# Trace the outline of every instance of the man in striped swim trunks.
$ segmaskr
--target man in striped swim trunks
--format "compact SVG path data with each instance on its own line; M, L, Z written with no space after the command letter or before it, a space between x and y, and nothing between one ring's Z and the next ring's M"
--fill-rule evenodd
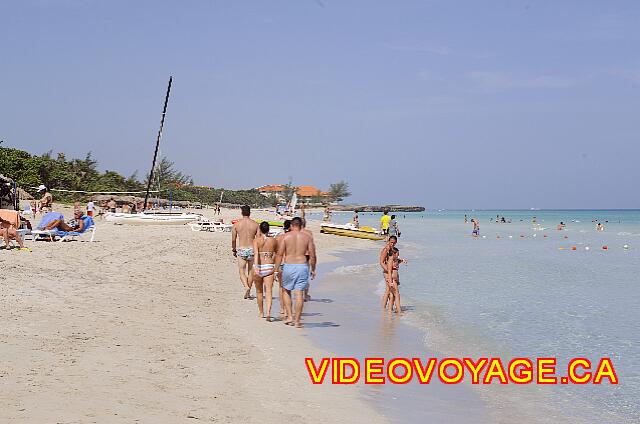
M232 233L232 253L237 259L240 279L244 289L244 299L249 299L252 283L252 272L254 255L253 248L253 242L259 230L258 224L250 218L250 207L246 205L241 207L242 219L238 220L233 226ZM239 248L236 247L239 243Z

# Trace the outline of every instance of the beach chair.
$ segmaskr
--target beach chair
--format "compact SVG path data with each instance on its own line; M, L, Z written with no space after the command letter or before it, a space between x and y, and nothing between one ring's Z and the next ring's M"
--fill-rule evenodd
M83 230L79 232L66 232L55 229L51 230L33 230L31 233L35 240L42 238L49 238L50 241L54 241L57 237L59 242L75 240L81 238L90 233L91 235L89 242L93 242L94 240L96 228L93 219L88 216L83 216L84 226Z
M234 225L219 223L221 222L199 221L197 222L187 224L190 226L191 230L195 232L199 231L220 232L231 232Z
M63 220L64 218L63 214L58 212L48 212L42 217L40 221L35 228L31 233L33 240L43 239L48 237L50 241L54 241L54 236L57 234L58 230L44 230L45 227L50 223L56 220Z

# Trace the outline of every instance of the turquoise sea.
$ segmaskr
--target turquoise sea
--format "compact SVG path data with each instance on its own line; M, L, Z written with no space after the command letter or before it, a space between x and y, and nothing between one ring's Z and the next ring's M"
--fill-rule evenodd
M596 363L600 357L611 357L619 379L619 385L578 385L478 386L470 389L485 403L487 422L555 422L640 423L640 269L640 211L636 210L462 210L396 214L402 235L398 244L401 254L409 263L400 270L402 301L409 308L400 321L419 330L425 350L440 357L547 357L558 357L558 375L564 375L565 363L573 357L587 357ZM364 316L375 313L384 282L377 267L377 252L369 252L367 256L359 256L356 262L339 268L321 284L329 285L346 274L366 289L369 295L350 298L355 303L373 303L362 307ZM471 238L471 225L463 222L465 214L480 221L481 238ZM361 225L378 226L380 214L360 214ZM353 213L333 213L332 222L343 223L351 219ZM512 223L495 223L496 215L504 216ZM596 231L594 219L604 223L605 231ZM564 231L555 229L561 220L567 225ZM316 332L320 341L325 333Z

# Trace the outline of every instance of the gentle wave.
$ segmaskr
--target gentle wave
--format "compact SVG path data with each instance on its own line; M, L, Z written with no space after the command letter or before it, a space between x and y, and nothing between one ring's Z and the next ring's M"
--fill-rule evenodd
M332 273L342 275L347 275L358 274L369 271L373 270L378 264L360 264L358 265L353 265L343 266L339 267L332 271Z

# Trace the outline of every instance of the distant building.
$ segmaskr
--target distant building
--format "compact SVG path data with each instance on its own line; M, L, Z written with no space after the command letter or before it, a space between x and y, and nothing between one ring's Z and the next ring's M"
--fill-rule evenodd
M315 202L319 197L322 202L327 201L329 196L329 192L324 192L315 186L305 185L297 186L297 194L299 202L310 203ZM266 185L256 188L261 194L267 197L275 196L279 200L284 200L286 189L286 185L276 184Z
M283 185L263 185L265 186L257 187L256 190L261 194L264 196L269 197L274 196L278 197L282 197L284 195L285 191L285 186Z

